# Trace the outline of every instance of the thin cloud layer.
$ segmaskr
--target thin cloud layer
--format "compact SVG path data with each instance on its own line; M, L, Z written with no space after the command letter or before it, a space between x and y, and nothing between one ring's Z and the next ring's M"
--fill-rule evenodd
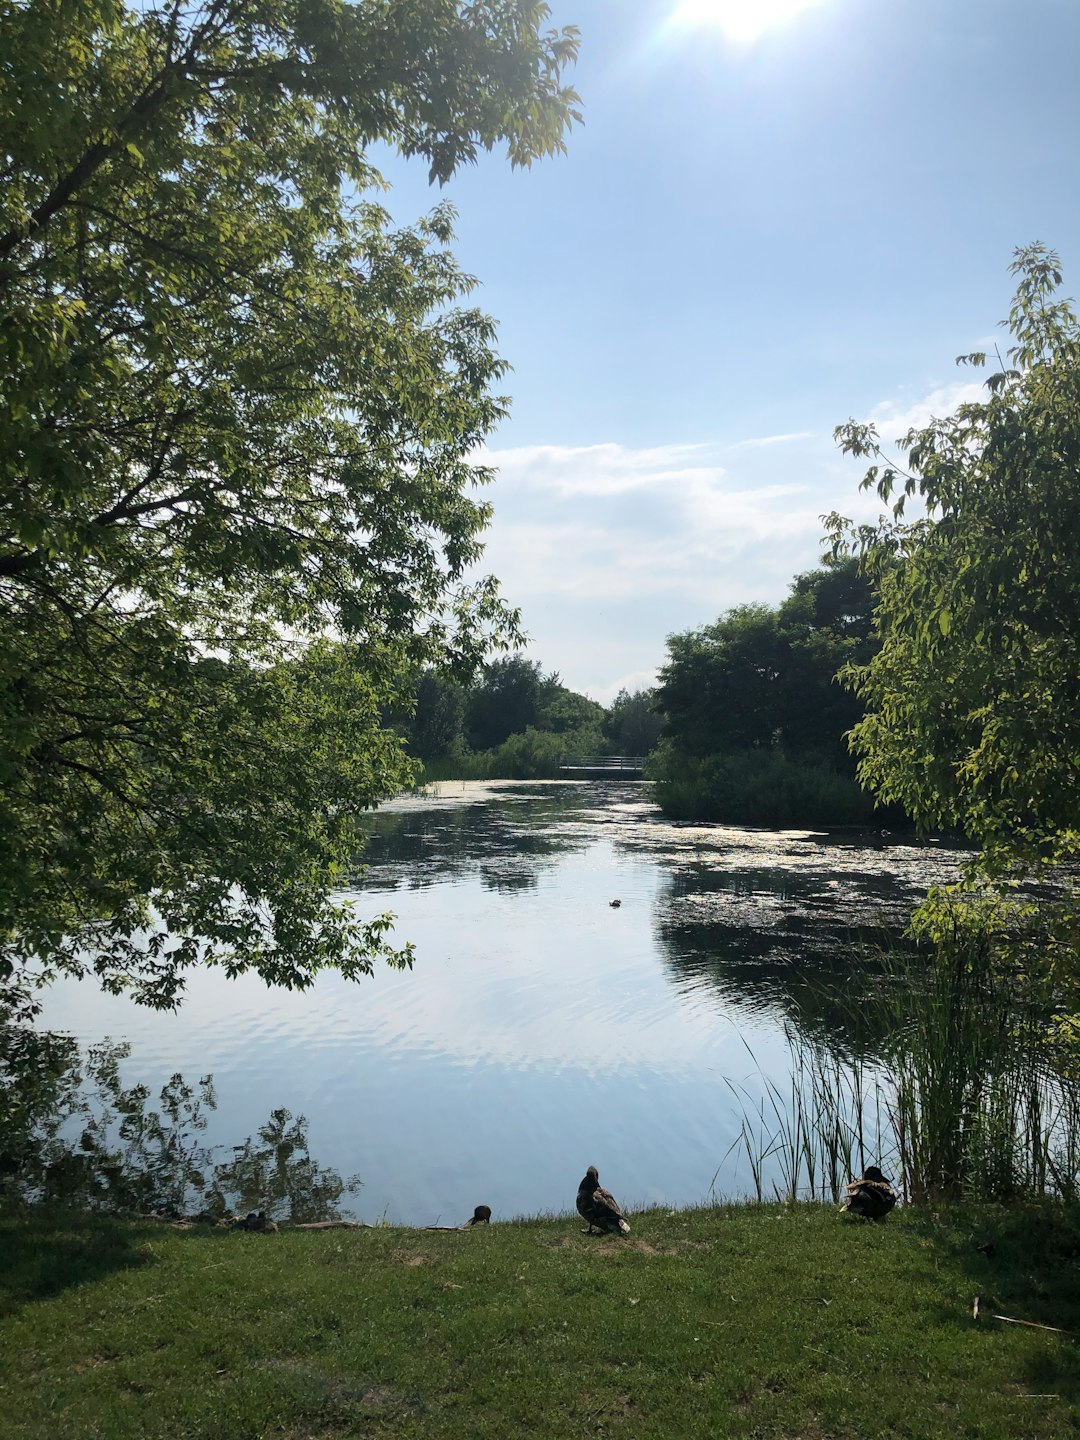
M857 521L875 521L882 508L876 496L858 490L864 467L840 454L825 428L715 443L632 447L609 441L585 446L542 445L485 449L476 458L498 472L488 494L496 506L483 566L500 577L507 600L521 608L533 655L561 674L565 683L607 702L623 686L647 685L664 658L667 635L705 625L735 605L755 601L778 604L795 575L820 564L823 536L822 515L835 509ZM978 381L940 386L916 400L900 396L876 405L869 416L886 442L985 393Z
M913 402L896 399L880 403L872 411L869 418L886 444L894 443L910 429L924 427L934 419L942 419L953 413L961 404L983 401L988 397L984 381L966 381L938 387L929 394Z

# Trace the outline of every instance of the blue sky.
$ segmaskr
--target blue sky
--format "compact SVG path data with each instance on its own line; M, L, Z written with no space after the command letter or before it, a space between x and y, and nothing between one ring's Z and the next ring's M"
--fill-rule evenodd
M876 503L858 493L859 467L836 452L831 430L850 416L876 419L884 439L978 391L971 372L954 368L955 355L993 342L1013 289L1007 269L1015 247L1039 238L1062 253L1068 294L1079 288L1080 6L1076 0L774 0L692 0L699 19L679 18L680 0L551 0L552 24L580 26L581 59L570 79L582 96L585 122L570 135L568 155L513 173L502 156L485 157L441 192L459 208L456 254L481 283L476 301L499 321L499 350L511 364L512 414L491 439L488 460L499 467L485 567L500 577L507 600L521 607L531 656L601 702L652 680L669 633L699 627L744 600L780 601L793 575L818 563L822 512L876 515ZM389 208L404 223L436 202L421 164L392 163ZM720 24L726 11L737 30L773 11L788 13L750 42Z

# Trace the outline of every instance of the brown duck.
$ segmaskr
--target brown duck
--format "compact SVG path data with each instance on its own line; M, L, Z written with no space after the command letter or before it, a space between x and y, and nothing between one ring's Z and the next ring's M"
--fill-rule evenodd
M237 1228L247 1231L259 1233L278 1233L278 1225L266 1215L264 1210L259 1212L249 1212L245 1218L237 1223Z
M588 1221L588 1229L585 1233L592 1233L594 1226L602 1233L629 1234L630 1228L623 1216L620 1207L610 1192L600 1187L597 1168L591 1165L579 1185L576 1200L576 1207L580 1215Z
M897 1197L891 1183L876 1166L869 1166L859 1179L852 1181L847 1187L842 1209L847 1213L858 1215L873 1220L882 1220L895 1205Z

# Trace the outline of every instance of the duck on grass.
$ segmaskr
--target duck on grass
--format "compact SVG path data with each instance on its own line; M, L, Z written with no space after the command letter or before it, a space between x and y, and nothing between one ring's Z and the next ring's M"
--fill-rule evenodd
M593 1233L594 1227L602 1233L626 1235L630 1233L630 1226L624 1218L620 1207L610 1192L600 1187L597 1167L591 1165L579 1185L576 1200L576 1207L580 1215L589 1222L587 1233Z

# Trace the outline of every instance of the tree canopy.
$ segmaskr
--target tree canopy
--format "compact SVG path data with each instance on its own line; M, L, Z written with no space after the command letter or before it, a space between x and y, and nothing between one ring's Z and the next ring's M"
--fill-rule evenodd
M870 661L848 669L847 679L867 708L853 735L861 778L882 800L898 800L923 827L961 827L979 846L978 870L983 876L1038 871L1049 864L1075 860L1080 850L1080 330L1073 308L1058 295L1063 278L1058 257L1039 243L1018 250L1011 270L1019 280L1007 323L1012 343L986 381L986 396L908 433L897 442L905 463L888 459L872 426L851 422L836 431L843 450L873 461L863 483L891 507L878 526L855 527L836 514L829 521L837 550L857 554L879 589L880 650ZM960 356L960 363L984 366L987 355ZM907 506L921 498L924 513L908 518Z
M834 681L838 669L849 660L866 657L872 625L872 591L851 559L794 578L789 596L777 607L751 603L735 607L705 628L668 637L669 660L660 670L655 702L664 719L664 734L688 754L700 756L734 750L781 749L791 756L844 757L844 734L859 717L861 707Z
M663 719L662 739L647 771L657 782L657 798L665 812L678 818L773 826L860 823L873 819L874 803L859 790L844 736L861 714L861 703L837 683L837 670L849 661L867 659L873 648L873 588L850 557L794 578L787 598L777 607L754 603L734 607L708 627L668 637L669 661L661 668L654 703Z
M545 674L540 663L516 654L492 658L472 679L462 682L449 675L427 669L419 681L415 710L411 715L398 717L410 753L428 766L479 776L512 776L526 778L558 772L559 763L569 752L593 752L604 746L605 709L588 697L564 687L557 672Z
M489 512L471 491L488 476L469 457L503 412L491 320L462 303L472 285L449 253L453 214L446 206L397 232L372 196L383 184L368 152L380 140L426 160L435 181L499 143L516 166L561 149L577 103L561 76L576 54L576 32L544 30L548 8L531 0L174 0L135 9L118 0L9 0L0 6L0 693L0 960L6 972L89 972L151 1004L172 1004L196 959L256 970L272 983L303 986L324 963L358 974L388 949L383 919L363 922L331 895L356 853L356 814L400 786L410 771L399 740L381 723L429 663L468 672L490 645L515 638L516 621L490 581L465 586Z

